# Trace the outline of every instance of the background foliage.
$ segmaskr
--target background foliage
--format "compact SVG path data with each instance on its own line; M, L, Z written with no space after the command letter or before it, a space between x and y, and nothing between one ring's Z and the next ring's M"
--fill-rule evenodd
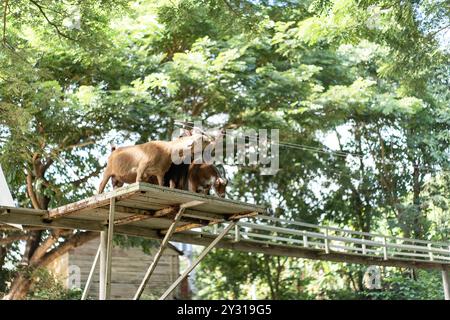
M449 6L446 0L357 0L251 1L237 0L105 1L3 0L2 5L3 27L0 56L0 161L19 206L45 208L65 204L92 194L111 144L137 143L170 137L176 119L202 120L205 125L241 129L280 128L280 140L296 146L280 148L280 170L276 176L261 176L256 166L240 167L233 176L231 194L233 198L265 204L273 215L310 222L423 239L448 240L450 228L448 208L449 186ZM248 298L253 291L260 297L276 299L354 298L369 299L441 298L438 276L434 273L393 270L385 274L383 291L367 292L363 285L364 267L308 261L216 250L202 265L197 285L199 298ZM0 291L6 291L15 274L9 269L32 260L34 248L45 241L49 234L28 231L25 253L16 241L0 248ZM121 245L152 245L147 242L120 238ZM73 235L66 235L51 247L56 250ZM1 230L4 238L15 232Z

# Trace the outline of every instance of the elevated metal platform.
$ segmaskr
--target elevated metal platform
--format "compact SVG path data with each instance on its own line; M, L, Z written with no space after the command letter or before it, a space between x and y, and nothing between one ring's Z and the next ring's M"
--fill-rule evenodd
M111 199L115 198L115 232L123 234L145 236L146 232L153 237L155 231L164 233L170 226L174 217L181 205L187 206L180 221L177 225L177 232L231 220L236 220L243 217L253 216L266 211L263 207L248 204L243 202L225 199L214 196L208 196L176 189L167 188L145 183L136 183L118 189L50 210L39 210L0 206L0 222L13 223L46 228L57 228L78 229L90 231L106 231Z
M111 283L112 242L114 232L123 234L162 239L160 247L156 253L134 298L139 299L172 235L192 229L199 228L223 222L230 222L226 229L211 241L198 258L167 290L159 299L165 299L176 287L241 218L254 216L265 211L263 207L256 206L241 202L143 183L137 183L95 196L51 210L37 210L0 206L0 223L14 223L48 229L54 228L67 229L79 229L89 231L99 231L101 242L93 263L83 295L82 299L86 298L97 261L100 260L100 286L99 299L110 299Z
M161 298L164 299L213 247L220 247L240 251L340 262L399 267L409 267L442 270L445 297L450 299L448 272L450 265L450 242L439 242L402 238L311 224L266 216L264 207L241 202L143 183L137 183L95 196L48 211L0 206L0 223L12 223L46 229L56 228L98 231L101 235L101 243L90 274L99 259L101 274L100 297L108 300L110 287L112 234L116 233L162 240L161 245L136 294L135 299L139 298L169 240L206 246L204 250L197 259L174 283ZM84 293L89 289L89 279Z

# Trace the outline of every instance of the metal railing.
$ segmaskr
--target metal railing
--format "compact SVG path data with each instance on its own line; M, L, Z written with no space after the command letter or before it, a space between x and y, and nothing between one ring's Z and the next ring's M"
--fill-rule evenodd
M359 256L376 257L386 260L393 258L420 262L427 261L445 264L450 264L450 243L396 237L373 233L361 232L333 227L316 225L292 220L281 219L263 215L257 215L252 222L239 221L234 229L227 237L235 241L243 240L265 244L279 244L302 248L323 250L325 253L336 252L359 255ZM204 228L199 234L215 234L219 231L217 225L211 228Z

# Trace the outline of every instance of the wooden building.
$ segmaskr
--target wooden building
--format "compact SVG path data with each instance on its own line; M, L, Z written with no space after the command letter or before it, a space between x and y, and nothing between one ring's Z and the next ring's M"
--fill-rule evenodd
M118 246L113 246L112 271L111 299L132 299L144 275L146 270L151 263L154 254L158 248L153 248L149 254L144 253L140 247L122 248ZM53 262L48 268L51 272L67 286L71 288L80 286L83 290L99 245L99 239L95 239L70 251ZM143 294L143 298L157 299L174 281L179 276L180 262L180 256L183 253L175 247L171 245L166 248ZM99 286L99 265L97 265L92 284L89 291L89 298L94 299L98 299ZM179 289L174 291L169 298L186 298L186 283L182 283Z

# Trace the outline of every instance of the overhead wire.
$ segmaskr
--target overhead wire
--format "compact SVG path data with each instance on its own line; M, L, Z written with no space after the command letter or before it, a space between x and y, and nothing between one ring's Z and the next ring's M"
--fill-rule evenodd
M307 151L315 153L328 154L337 156L342 157L349 157L347 156L358 158L362 160L368 160L366 155L359 154L343 151L337 151L333 150L325 149L318 147L310 146L296 143L284 142L275 142L271 141L270 144L293 149ZM445 169L443 168L439 169L431 168L429 166L413 165L413 168L421 169L430 172L450 172L450 169ZM393 165L397 167L399 163L390 159L378 159L380 164L387 165ZM183 127L192 128L190 129L199 128L188 124L183 124ZM223 132L222 131L221 135L226 137L231 135ZM244 133L240 133L245 137L252 138ZM378 160L372 154L371 159ZM207 134L204 130L203 133Z

